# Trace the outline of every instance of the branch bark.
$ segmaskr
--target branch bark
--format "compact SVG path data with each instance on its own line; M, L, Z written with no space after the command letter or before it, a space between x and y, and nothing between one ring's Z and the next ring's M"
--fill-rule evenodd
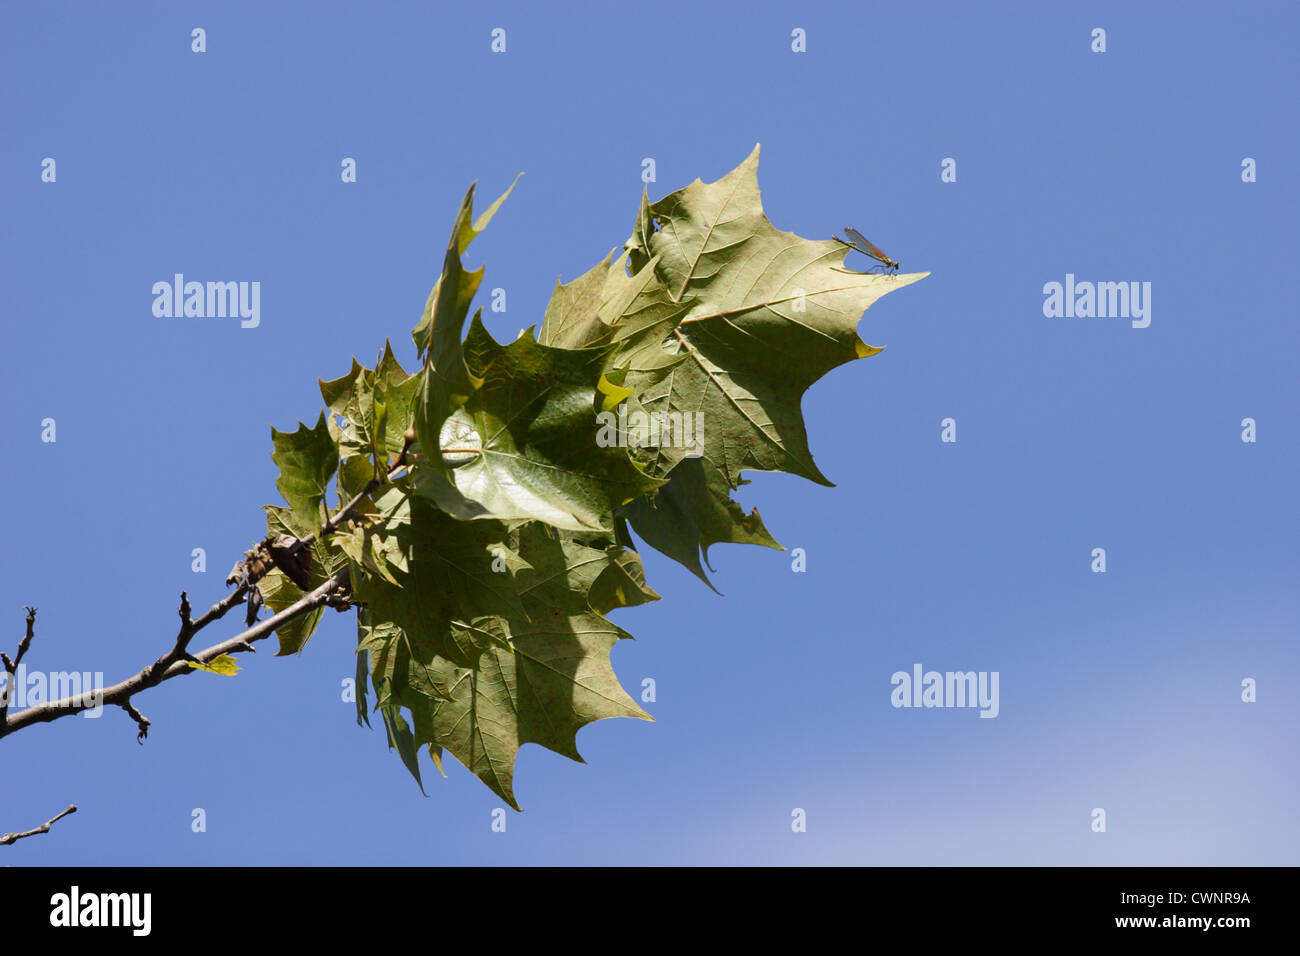
M254 651L253 643L263 639L284 624L317 607L333 603L337 590L349 584L349 572L346 566L289 607L267 619L254 623L243 632L193 655L187 650L194 634L245 600L262 572L250 573L242 561L235 570L242 571L234 590L197 619L191 619L191 606L184 591L178 610L182 624L170 651L131 677L99 693L89 693L36 705L10 716L7 712L18 665L32 643L35 609L27 608L26 631L13 660L0 651L0 658L8 676L5 691L0 700L0 739L29 725L51 721L102 706L120 706L137 724L140 743L146 738L151 723L132 703L132 696L165 681L191 673L190 662L206 664L223 654ZM399 457L390 465L385 479L376 478L332 516L328 515L320 532L298 540L292 549L296 552L333 532L368 494L399 476L408 468L407 458L415 435L408 431ZM265 540L245 556L268 544Z
M51 721L99 706L128 706L133 695L163 682L193 672L187 662L208 663L223 654L253 650L252 643L265 638L282 625L308 611L326 604L335 591L348 582L349 573L346 567L288 608L232 637L192 655L183 650L189 639L182 625L182 635L171 651L130 678L104 690L102 695L85 694L36 705L6 718L5 724L0 729L0 738L32 724ZM233 606L239 602L228 598L199 619L205 620L223 605ZM135 711L132 715L141 727L141 737L147 731L148 721Z
M77 806L73 804L43 824L31 830L15 833L11 832L0 835L0 845L11 845L20 839L35 835L49 832L53 824L65 816L77 812Z
M26 627L24 635L21 639L14 659L10 658L7 653L0 652L0 656L6 675L5 691L0 697L0 728L4 727L10 700L13 694L17 669L30 646L34 635L34 623L36 612L36 608L28 606L26 610Z

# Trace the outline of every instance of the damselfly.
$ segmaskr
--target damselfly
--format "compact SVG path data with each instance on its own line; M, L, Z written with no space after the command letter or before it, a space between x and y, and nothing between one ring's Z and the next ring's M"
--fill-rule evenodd
M892 271L897 271L900 263L891 259L877 247L856 230L846 226L845 231L850 240L843 240L836 236L831 237L839 242L876 260Z

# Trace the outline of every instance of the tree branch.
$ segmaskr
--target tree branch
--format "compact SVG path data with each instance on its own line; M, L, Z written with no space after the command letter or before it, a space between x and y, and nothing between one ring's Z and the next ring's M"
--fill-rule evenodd
M183 590L179 607L181 626L171 649L135 675L99 693L88 693L32 706L10 717L7 706L14 690L17 667L32 642L35 608L27 608L27 627L14 660L0 651L8 678L4 694L0 698L0 739L31 724L46 722L102 706L120 706L138 725L138 741L142 743L152 723L132 704L131 698L144 690L193 671L189 663L207 663L224 654L255 651L251 645L298 616L323 605L344 606L336 592L349 583L347 566L284 610L263 621L252 623L255 612L250 602L250 628L195 655L187 649L195 634L242 602L272 563L269 548L273 539L269 537L245 553L245 560L237 563L226 583L237 583L234 590L196 619L191 618L191 604ZM408 429L400 455L388 467L386 478L373 478L363 490L331 517L327 511L321 531L294 541L289 553L297 552L333 532L369 493L393 480L409 467L406 459L416 436Z
M234 636L193 655L183 650L189 639L182 625L182 634L171 651L132 677L104 690L101 694L84 694L36 705L6 718L6 723L0 729L0 738L34 723L47 722L99 706L127 706L134 695L163 682L193 672L187 662L207 663L223 654L252 650L253 643L266 637L285 623L329 601L335 590L349 582L349 573L346 566L288 608ZM137 721L143 737L149 724L133 707L127 710ZM239 603L228 598L203 616L201 621L222 605Z
M49 832L53 824L65 816L77 812L77 806L73 804L40 826L28 831L15 833L11 832L0 835L0 845L11 845L20 839Z

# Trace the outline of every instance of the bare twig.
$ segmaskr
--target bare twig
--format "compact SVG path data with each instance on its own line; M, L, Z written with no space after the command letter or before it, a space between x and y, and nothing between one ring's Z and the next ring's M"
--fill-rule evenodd
M28 606L26 610L26 626L24 636L20 639L15 658L11 659L6 653L0 651L0 660L3 664L6 675L6 683L4 692L0 697L0 728L3 728L7 714L9 703L14 693L18 666L27 652L33 640L36 608Z
M349 580L349 570L345 567L287 608L237 635L192 655L185 651L190 635L185 635L185 627L171 651L132 677L104 690L101 694L83 694L33 706L7 718L0 730L1 737L35 723L47 722L98 706L122 706L137 694L164 681L191 673L188 662L207 663L224 654L237 652L266 637L284 624L313 609L327 603L337 588L344 586ZM139 724L143 719L132 706L126 710ZM148 725L146 719L141 727L142 734Z
M102 706L120 706L138 725L137 741L144 742L151 723L130 701L135 695L162 682L191 673L190 663L207 663L223 654L253 651L252 643L264 638L284 624L313 609L326 605L340 609L350 606L349 575L346 566L292 605L267 619L254 623L258 601L249 601L248 629L195 655L188 648L195 634L252 595L258 581L276 561L272 556L275 541L270 537L254 546L236 566L227 582L235 588L196 619L185 591L179 604L180 628L171 649L135 675L97 694L85 694L36 705L10 717L7 710L16 670L32 639L35 608L28 608L27 631L18 648L17 657L11 661L7 654L0 654L9 677L4 696L0 703L0 738L32 724L50 721ZM400 455L389 467L386 479L374 478L332 517L327 514L321 531L296 540L282 551L292 555L334 531L367 496L408 469L407 456L416 436L408 430Z
M137 722L138 729L137 742L142 745L147 735L151 723L131 702L129 698L120 702L120 705L128 715Z
M53 824L67 815L77 812L77 806L73 804L40 826L28 831L14 833L10 832L0 835L0 845L11 845L20 839L49 832Z

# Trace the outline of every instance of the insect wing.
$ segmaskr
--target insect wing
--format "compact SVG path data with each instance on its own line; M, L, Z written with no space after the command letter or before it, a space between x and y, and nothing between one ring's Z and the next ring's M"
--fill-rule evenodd
M859 251L875 259L888 266L894 266L893 261L855 229L846 226L845 231L851 241L851 245Z

